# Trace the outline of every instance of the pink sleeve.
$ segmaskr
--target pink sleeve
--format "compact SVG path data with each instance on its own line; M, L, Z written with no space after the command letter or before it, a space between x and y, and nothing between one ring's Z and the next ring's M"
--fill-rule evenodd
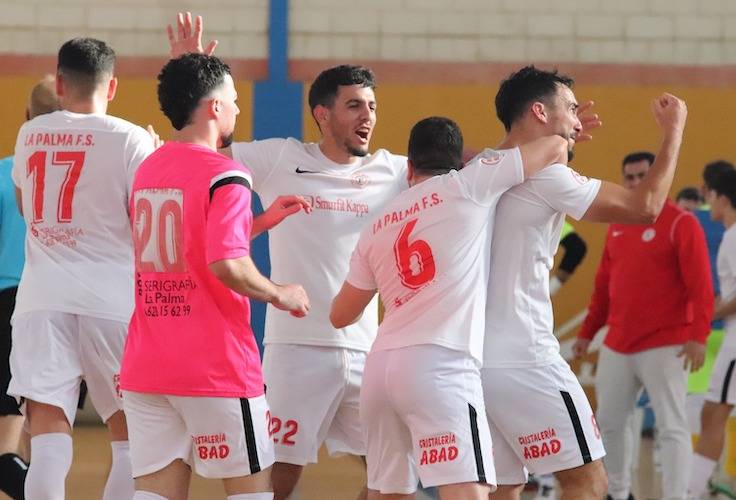
M228 184L217 188L212 195L207 215L206 230L206 258L208 264L219 260L240 258L249 255L250 247L250 237L253 221L253 217L251 209L251 190L241 184Z

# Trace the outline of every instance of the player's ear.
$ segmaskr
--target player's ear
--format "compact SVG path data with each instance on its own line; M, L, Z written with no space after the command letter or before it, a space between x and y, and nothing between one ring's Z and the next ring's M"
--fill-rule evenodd
M107 92L107 99L108 101L112 101L115 97L118 85L118 81L116 77L112 77L109 82Z
M530 111L535 118L545 124L548 122L548 111L544 103L538 101L534 101L531 106Z
M64 78L62 74L57 72L55 80L55 89L57 96L62 97L64 94L64 88L63 84L64 82Z
M322 105L317 105L312 112L315 120L319 126L320 130L324 130L323 125L327 122L329 115L329 109Z
M414 166L411 160L407 159L407 182L411 187L413 176L414 178Z

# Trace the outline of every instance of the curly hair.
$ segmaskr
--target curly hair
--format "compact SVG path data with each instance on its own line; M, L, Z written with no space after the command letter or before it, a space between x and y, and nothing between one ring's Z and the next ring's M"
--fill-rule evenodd
M192 114L199 104L202 98L207 96L224 82L225 76L231 74L230 67L217 57L201 54L190 53L169 61L162 69L158 77L158 85L157 92L161 110L170 121L176 130L180 130L191 123Z

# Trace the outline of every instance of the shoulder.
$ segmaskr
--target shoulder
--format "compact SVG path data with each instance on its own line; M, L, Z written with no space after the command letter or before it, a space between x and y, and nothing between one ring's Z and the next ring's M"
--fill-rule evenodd
M392 153L385 149L379 149L368 157L366 163L384 164L389 166L396 170L407 169L407 157L403 155L399 155Z

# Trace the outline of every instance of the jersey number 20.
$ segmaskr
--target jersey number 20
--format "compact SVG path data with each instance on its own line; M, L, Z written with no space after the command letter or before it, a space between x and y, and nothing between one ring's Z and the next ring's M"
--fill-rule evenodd
M143 189L134 192L134 240L136 263L136 270L143 272L186 272L186 267L183 255L183 193L179 190L172 189L167 192Z
M401 281L407 287L413 289L417 289L434 278L436 273L434 258L431 247L425 240L417 239L410 242L409 238L418 220L419 219L411 219L402 228L394 244L394 253Z

